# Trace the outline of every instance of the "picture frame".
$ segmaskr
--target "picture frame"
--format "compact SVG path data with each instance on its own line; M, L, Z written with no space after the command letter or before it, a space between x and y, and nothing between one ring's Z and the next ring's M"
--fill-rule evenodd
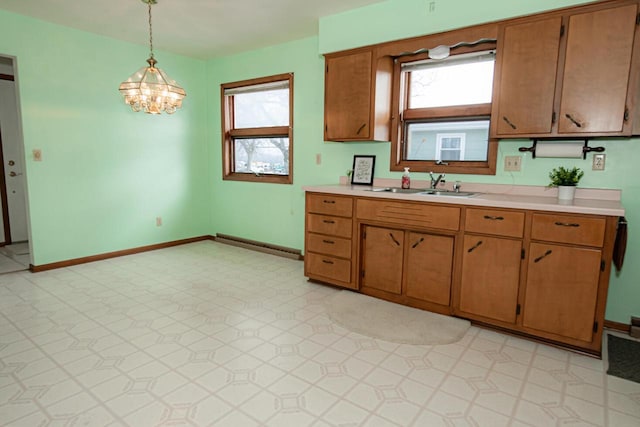
M373 181L376 155L354 155L353 162L353 167L351 175L351 185L373 185Z

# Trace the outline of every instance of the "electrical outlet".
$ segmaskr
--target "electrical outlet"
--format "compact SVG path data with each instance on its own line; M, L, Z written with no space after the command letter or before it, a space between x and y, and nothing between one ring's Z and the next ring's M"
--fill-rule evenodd
M605 168L605 163L606 155L601 153L596 153L594 154L593 155L592 166L592 170L604 170Z
M319 153L317 153L315 157L316 165L321 165L322 161L322 155Z
M504 170L507 171L520 171L521 169L522 156L505 156L504 161Z
M33 149L32 152L34 161L42 161L42 153L41 149Z
M156 226L158 227L162 226L162 217L156 217Z
M428 12L433 13L431 12L435 12L436 4L435 0L428 3Z

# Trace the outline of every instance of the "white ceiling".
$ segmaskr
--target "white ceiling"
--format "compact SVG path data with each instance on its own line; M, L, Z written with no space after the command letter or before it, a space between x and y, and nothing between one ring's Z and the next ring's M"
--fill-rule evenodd
M318 30L318 18L379 2L384 0L160 0L152 7L154 48L193 57L204 59L258 48L315 35ZM0 8L9 11L66 26L142 45L148 44L148 28L147 5L141 0L0 0Z

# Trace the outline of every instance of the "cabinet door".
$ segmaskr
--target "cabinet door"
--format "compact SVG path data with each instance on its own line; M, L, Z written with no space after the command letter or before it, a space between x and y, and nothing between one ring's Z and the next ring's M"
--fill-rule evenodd
M460 296L460 310L472 314L509 323L515 323L516 315L522 244L520 240L471 235L465 235Z
M372 107L372 50L334 57L326 57L325 96L325 140L366 140L370 134L370 114Z
M450 296L454 239L449 236L441 236L410 232L408 236L408 241L406 261L406 296L449 306Z
M592 341L598 287L600 272L601 250L593 249L537 243L531 243L530 250L522 326L586 342Z
M497 102L497 112L492 119L496 124L498 135L542 134L551 132L552 128L553 107L561 27L561 16L548 19L508 26L504 30L504 42L501 53L499 85L499 96Z
M559 120L559 133L622 132L623 128L637 12L637 4L629 5L574 15L569 18L567 46Z
M363 247L362 286L373 288L380 290L397 294L401 294L402 288L402 274L404 243L404 231L395 229L367 226L364 228L363 243Z

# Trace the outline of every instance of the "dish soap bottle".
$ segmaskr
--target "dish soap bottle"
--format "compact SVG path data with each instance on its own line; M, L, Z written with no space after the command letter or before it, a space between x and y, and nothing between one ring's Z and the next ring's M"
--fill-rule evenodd
M409 167L405 167L404 170L401 181L401 188L404 189L409 189L410 187L410 178Z

